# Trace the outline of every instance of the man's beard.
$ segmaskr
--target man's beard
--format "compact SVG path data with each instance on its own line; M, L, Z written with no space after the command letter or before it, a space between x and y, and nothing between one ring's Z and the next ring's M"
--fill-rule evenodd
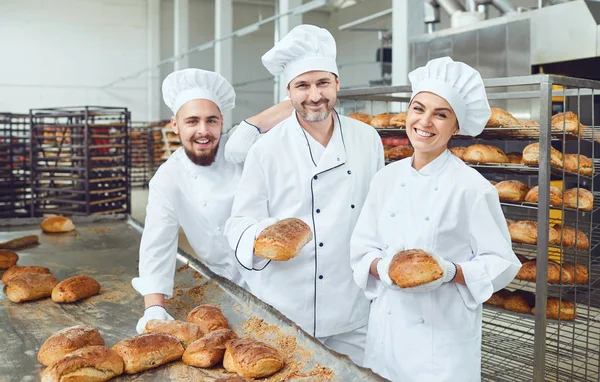
M293 102L294 107L302 119L308 122L320 122L326 119L329 115L333 109L333 106L330 106L329 99L323 98L317 102L307 101L300 103ZM312 112L307 109L306 105L316 106L322 104L326 104L326 110L322 112Z
M209 152L204 154L199 154L201 155L195 153L191 150L184 146L184 150L188 158L195 164L199 166L209 166L213 164L216 158L218 152L219 146L218 142L217 145L213 148ZM193 145L193 142L190 143Z

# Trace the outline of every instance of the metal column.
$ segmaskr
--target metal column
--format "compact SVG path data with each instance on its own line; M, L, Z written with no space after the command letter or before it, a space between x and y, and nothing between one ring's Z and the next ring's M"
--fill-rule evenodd
M214 61L215 71L219 73L231 83L233 83L232 58L232 39L226 39L215 43L215 56ZM232 33L232 0L216 0L215 5L215 39L217 40ZM232 126L232 110L223 112L224 120L224 125L223 130L228 131Z
M284 16L275 21L275 43L288 34L289 31L302 23L302 15L292 15L294 14ZM287 91L286 84L281 84L282 78L281 76L276 76L274 88L274 103L277 103L284 99L287 95ZM288 11L303 4L302 0L279 0L276 10L280 14Z
M147 0L147 61L148 67L153 67L147 79L147 121L158 121L160 118L160 103L161 99L160 88L160 72L158 66L160 59L160 12L161 0Z
M393 10L392 15L393 34L392 43L392 85L404 85L408 83L409 61L410 53L408 41L411 37L425 33L424 16L424 6L422 2L407 0L393 0L392 3Z
M175 0L174 5L174 55L177 56L185 52L189 49L189 0ZM174 63L174 69L177 70L184 69L189 67L189 56L187 55L178 59Z

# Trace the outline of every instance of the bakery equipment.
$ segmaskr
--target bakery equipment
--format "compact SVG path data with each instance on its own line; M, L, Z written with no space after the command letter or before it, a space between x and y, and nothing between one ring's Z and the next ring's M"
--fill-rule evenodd
M129 151L131 156L130 167L130 181L131 187L138 187L147 188L150 180L158 168L164 161L164 151L165 149L161 131L167 121L152 122L152 123L147 122L131 121L129 132L129 142L130 147Z
M30 128L28 115L8 113L0 113L0 218L22 217L26 217L30 216L31 181L29 163L29 140Z
M74 234L49 235L41 233L40 245L19 251L19 265L47 266L60 281L77 274L86 274L97 280L102 286L100 294L72 304L56 304L49 299L23 304L12 304L0 291L0 338L4 341L0 361L0 381L38 380L43 367L36 359L39 348L46 339L59 330L76 325L84 324L97 328L109 347L126 338L136 335L135 325L143 311L143 298L131 287L131 279L137 275L137 260L142 227L140 223L123 215L104 215L100 216L76 216L72 218L77 228ZM166 308L175 319L185 321L188 313L201 304L218 305L227 318L231 327L240 338L249 336L277 347L286 358L286 366L277 374L261 381L385 381L369 370L357 366L347 357L329 350L317 340L307 334L283 315L238 286L214 274L194 256L178 250L173 298L166 300ZM136 375L119 377L119 381L211 381L235 375L226 373L221 366L205 369L188 366L179 361ZM32 234L40 234L39 226L41 219L0 219L0 241Z
M596 109L589 106L599 102L600 82L563 76L545 75L530 75L517 77L492 78L484 80L490 105L505 109L519 120L536 120L515 126L487 127L476 139L458 134L449 144L456 147L483 144L496 146L506 153L520 152L531 143L539 143L537 164L528 165L517 163L468 163L491 181L518 180L531 187L539 185L537 203L500 201L506 218L518 221L537 221L537 244L512 243L515 252L528 260L536 259L536 282L515 280L506 288L510 291L535 292L536 312L518 313L485 304L483 315L482 366L482 379L488 381L596 381L600 379L600 195L600 161L595 153L600 137L600 118ZM384 87L341 90L338 95L341 114L346 115L355 112L374 114L406 111L411 92L411 86ZM593 195L593 208L589 211L562 205L550 207L550 185L565 191L576 187L588 189ZM569 263L586 266L590 275L586 283L548 283L548 258L562 265ZM551 129L552 113L558 98L561 103L560 109L574 112L584 125L582 134L569 133L561 129ZM557 245L549 245L550 224L558 223L583 232L589 239L589 245L578 246L560 239ZM573 315L566 313L555 318L546 316L547 300L552 302L551 308L556 307L557 298L566 310L571 301L575 301L576 315L574 320L568 319ZM580 159L574 169L566 165L567 154L584 155L589 158L594 171L590 177L580 172L586 163ZM406 136L405 128L377 128L381 137ZM551 147L566 155L552 155L555 164L551 166ZM556 157L561 158L562 163L556 163Z

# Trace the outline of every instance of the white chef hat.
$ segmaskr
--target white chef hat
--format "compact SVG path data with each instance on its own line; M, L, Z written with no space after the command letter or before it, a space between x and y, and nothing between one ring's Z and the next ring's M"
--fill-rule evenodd
M283 74L285 87L296 77L304 73L311 71L326 71L338 75L338 70L336 62L336 44L334 39L330 32L326 29L311 25L306 24L295 27L285 36L271 49L262 56L262 63L269 72L274 75Z
M196 99L205 99L214 102L222 112L231 109L235 106L235 92L231 84L222 76L215 72L198 69L190 68L173 72L166 77L162 85L163 98L165 103L172 111L174 115L186 102Z
M443 57L429 61L425 66L416 69L409 73L409 79L412 85L412 98L420 92L431 92L443 98L450 104L456 115L461 133L465 135L476 136L481 133L490 117L491 112L482 78L477 70L461 62L455 62L449 57Z

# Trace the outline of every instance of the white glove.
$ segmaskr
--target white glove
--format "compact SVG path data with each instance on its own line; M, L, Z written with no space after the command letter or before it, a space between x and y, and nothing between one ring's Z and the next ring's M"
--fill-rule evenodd
M428 292L436 289L444 283L452 281L456 275L457 271L456 265L452 262L446 260L436 255L431 251L426 251L430 256L436 260L442 269L443 273L442 277L434 281L421 285L414 287L406 288L402 288L402 290L413 292Z
M388 288L393 290L397 290L402 289L393 282L389 276L389 269L391 262L395 255L387 255L378 262L376 266L379 277L381 282Z
M255 237L256 238L267 228L279 222L279 219L274 217L270 217L272 218L268 218L261 221L256 224Z
M155 305L148 308L144 311L144 315L139 320L136 326L136 330L138 334L142 334L146 326L147 322L153 319L162 320L173 320L174 318L167 313L164 307Z

